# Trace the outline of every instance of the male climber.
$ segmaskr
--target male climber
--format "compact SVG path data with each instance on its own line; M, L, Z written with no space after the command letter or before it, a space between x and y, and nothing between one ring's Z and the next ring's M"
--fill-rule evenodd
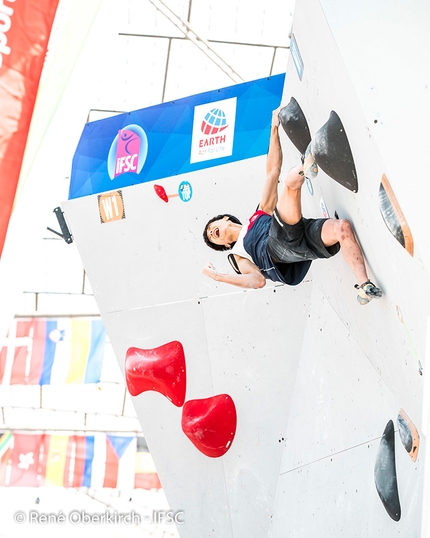
M227 274L219 273L211 262L207 263L201 272L214 280L246 288L264 288L267 279L291 285L297 285L303 280L310 267L312 260L332 257L341 249L347 263L353 271L359 284L354 285L358 290L357 300L362 306L371 300L382 296L382 291L369 280L361 250L356 240L348 220L340 219L308 219L302 217L301 204L301 189L305 179L302 165L298 165L289 171L284 181L284 188L278 198L278 184L282 163L282 153L278 129L279 125L278 109L273 112L269 147L266 166L266 178L263 188L262 197L256 211L251 217L247 226L243 226L237 218L229 214L221 214L209 220L204 229L203 236L205 242L210 248L220 251L231 250L228 259L237 274Z

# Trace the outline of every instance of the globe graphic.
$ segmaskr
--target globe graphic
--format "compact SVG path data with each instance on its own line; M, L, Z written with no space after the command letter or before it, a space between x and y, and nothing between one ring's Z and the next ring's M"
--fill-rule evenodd
M201 130L206 135L211 135L215 134L224 129L228 126L226 116L223 110L215 108L206 114L206 115L202 123Z

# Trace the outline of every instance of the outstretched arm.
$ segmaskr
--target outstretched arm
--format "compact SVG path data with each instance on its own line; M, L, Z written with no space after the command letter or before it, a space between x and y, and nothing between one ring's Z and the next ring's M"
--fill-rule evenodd
M272 122L271 126L269 147L266 164L266 176L259 208L267 213L272 214L278 200L278 183L282 165L282 152L278 130L279 126L279 108L272 112Z
M205 265L202 271L205 275L217 281L238 286L242 288L253 289L265 287L266 280L256 265L247 259L237 256L235 257L241 272L241 274L227 274L219 273L210 261Z

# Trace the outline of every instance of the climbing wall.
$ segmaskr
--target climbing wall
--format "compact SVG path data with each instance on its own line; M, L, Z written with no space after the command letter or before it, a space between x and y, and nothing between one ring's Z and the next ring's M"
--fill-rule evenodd
M354 279L341 258L313 263L312 274L314 284L297 377L271 527L269 536L316 536L322 527L329 536L353 536L420 535L422 513L425 439L422 429L423 385L426 342L426 324L429 314L429 239L423 235L428 174L410 174L410 155L424 150L423 118L428 117L429 107L425 103L425 78L418 67L424 58L416 47L416 29L424 23L416 16L387 2L353 4L349 3L305 0L296 3L291 54L282 101L290 106L284 114L283 147L286 158L295 159L309 142L319 167L318 176L308 179L302 195L305 216L329 216L350 219L363 249L371 277L382 289L385 297L364 307L358 307L353 289ZM404 35L401 55L394 55L399 35ZM406 98L411 108L399 114L399 103ZM428 20L429 10L422 5L424 20Z
M410 176L410 157L424 146L420 134L424 92L421 73L416 69L416 41L405 42L399 65L387 54L383 69L379 60L407 28L424 25L426 10L416 17L383 0L376 7L368 0L358 7L338 1L298 0L286 77L272 77L121 115L86 125L74 158L69 198L62 206L77 245L172 510L185 512L184 523L177 526L182 538L289 536L312 537L322 532L331 536L420 535L425 441L422 429L423 382L429 288L428 236L424 233L426 174ZM371 278L382 288L385 297L364 307L357 304L354 277L340 254L329 261L316 261L304 282L295 288L269 283L264 289L244 291L204 278L200 270L209 259L222 272L231 272L225 254L212 252L203 244L202 231L207 219L220 213L233 213L245 222L258 203L264 179L271 113L281 102L289 107L280 128L285 170L299 161L300 153L314 153L319 170L303 186L303 214L309 217L329 216L350 219L364 251ZM397 105L408 91L414 97L407 131L404 117L398 118Z

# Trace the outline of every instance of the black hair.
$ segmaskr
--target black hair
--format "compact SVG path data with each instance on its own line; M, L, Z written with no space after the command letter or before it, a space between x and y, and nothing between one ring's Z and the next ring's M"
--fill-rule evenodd
M216 216L209 220L205 226L203 233L203 239L207 246L214 250L219 251L223 251L230 250L235 245L235 241L228 247L224 245L219 245L211 242L208 236L207 232L209 225L215 221L220 220L226 217L232 222L240 225L242 224L237 217L230 214L221 214Z

